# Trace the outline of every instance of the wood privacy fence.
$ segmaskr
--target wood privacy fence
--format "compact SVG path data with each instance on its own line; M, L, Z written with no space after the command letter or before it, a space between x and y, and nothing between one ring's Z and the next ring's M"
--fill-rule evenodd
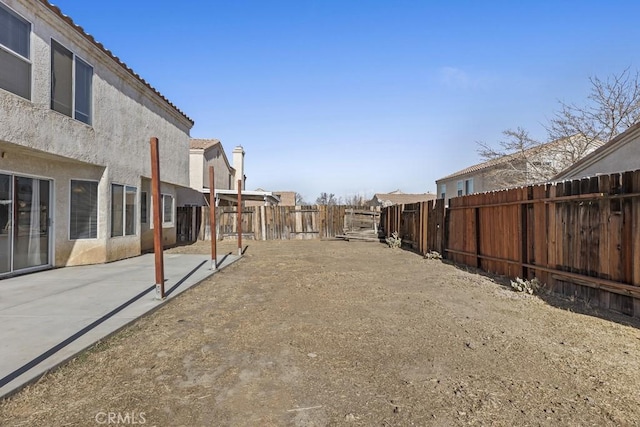
M635 171L583 179L452 198L448 209L435 209L437 203L426 208L406 204L404 209L397 207L386 208L383 214L386 235L396 226L412 247L422 253L435 249L452 261L510 277L537 278L554 292L588 301L591 305L640 317L640 216L640 171Z
M344 206L315 206L254 206L242 208L242 239L272 240L334 238L350 230L360 230L363 226L364 218L371 218L371 215L362 215L358 213L367 208ZM183 222L178 223L179 240L183 241L204 240L210 240L209 207L187 207L178 209L178 219L183 218ZM218 207L216 211L217 215L217 236L221 239L237 237L237 207ZM378 226L377 222L368 226L373 227ZM376 211L375 207L366 212Z
M381 226L385 236L389 237L396 231L402 239L403 243L420 253L425 254L430 251L444 252L445 201L441 199L431 201L400 205L394 205L383 209L381 215Z

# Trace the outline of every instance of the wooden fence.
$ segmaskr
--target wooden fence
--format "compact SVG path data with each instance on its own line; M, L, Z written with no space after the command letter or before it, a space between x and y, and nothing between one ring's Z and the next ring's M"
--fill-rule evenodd
M396 231L405 245L422 254L432 251L443 253L444 249L444 242L445 210L444 199L432 200L432 201L401 205L394 205L383 209L381 216L381 225L386 238Z
M410 246L421 253L436 250L452 261L513 278L518 277L529 279L536 277L554 292L586 301L592 306L608 309L640 317L640 204L640 171L569 181L452 198L446 211L441 200L427 206L418 205L393 206L382 211L386 235L397 229Z
M372 215L363 215L362 208L346 206L254 206L242 208L242 231L243 239L266 240L278 240L332 238L341 235L347 231L361 229L367 221L371 222ZM209 213L209 207L190 207L188 208L179 208L178 218L184 218L184 221L190 221L188 226L180 223L178 228L191 238L178 238L182 241L205 240L210 240ZM217 236L221 239L237 238L237 207L217 207ZM377 223L366 226L377 227ZM193 211L199 212L194 215Z

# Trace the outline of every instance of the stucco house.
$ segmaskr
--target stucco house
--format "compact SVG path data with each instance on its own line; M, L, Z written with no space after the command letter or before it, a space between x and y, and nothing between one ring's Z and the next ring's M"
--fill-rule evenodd
M244 162L246 152L242 146L236 146L232 153L232 166L229 162L221 142L216 139L191 139L189 155L189 170L191 194L183 189L179 189L179 199L184 205L197 206L206 206L210 192L209 171L210 166L214 166L214 178L215 194L218 205L237 205L238 181L241 181L242 200L251 200L259 204L277 204L279 200L272 193L261 190L251 191L246 190L246 178ZM197 195L194 199L193 193Z
M106 262L138 255L144 250L153 247L153 226L162 226L165 245L176 242L175 217L177 188L189 186L189 135L193 121L142 78L57 8L45 0L0 0L0 163L0 277L43 268ZM152 224L150 180L151 174L150 137L159 137L162 208L162 224Z
M437 197L447 201L452 198L469 194L492 191L544 182L550 179L568 164L574 164L574 160L583 156L597 148L602 143L590 141L575 136L556 140L468 167L440 179L436 180Z
M636 170L640 169L640 122L638 122L600 147L555 176L553 180L558 181L583 178L595 176L601 174L609 174Z
M233 167L229 162L221 142L216 139L190 139L189 160L189 177L190 187L199 191L209 188L209 167L213 165L214 169L215 189L237 190L237 181L242 180L244 190L244 149L240 145L233 150Z

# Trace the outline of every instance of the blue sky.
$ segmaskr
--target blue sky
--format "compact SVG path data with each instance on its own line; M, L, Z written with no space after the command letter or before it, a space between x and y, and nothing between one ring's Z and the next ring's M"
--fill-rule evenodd
M558 100L585 104L591 76L605 77L629 67L635 72L638 66L640 1L446 1L262 0L258 1L226 0L172 2L144 0L77 1L59 0L54 3L195 121L191 137L220 139L229 155L237 144L246 148L247 189L294 190L313 202L321 191L343 196L400 190L407 192L435 192L435 180L479 161L476 142L497 143L503 130L522 126L539 139L546 139L543 124L558 108Z

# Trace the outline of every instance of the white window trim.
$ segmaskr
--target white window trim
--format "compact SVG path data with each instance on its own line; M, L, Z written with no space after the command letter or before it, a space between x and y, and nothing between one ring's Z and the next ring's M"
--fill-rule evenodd
M109 187L109 201L111 208L109 212L109 238L129 238L139 236L141 227L138 216L139 212L139 194L140 190L137 186L119 183L120 182L112 182ZM113 236L113 223L112 219L113 209L113 185L123 186L123 222L122 224L123 230L121 235ZM136 198L135 196L136 203L135 207L136 211L133 216L134 218L135 233L131 234L126 234L126 200L127 188L134 188L136 191Z
M69 241L81 241L98 240L100 235L100 196L99 198L100 191L99 184L99 180L76 178L71 178L69 181L69 187L68 214L67 233L67 237ZM70 235L71 207L71 203L72 181L76 181L93 182L98 184L96 202L97 209L96 214L96 238L78 238L72 239Z
M88 126L93 127L94 117L94 95L93 97L94 89L93 78L95 67L81 56L77 55L74 51L58 40L52 37L50 41L54 41L59 45L71 52L73 57L72 64L72 92L71 96L72 106L71 105L72 116L68 116L65 114L57 111L52 108L50 110L59 114L69 117L82 124ZM89 123L86 123L76 118L75 98L76 92L76 58L79 59L92 69L92 74L90 104L90 112ZM50 45L51 52L53 49L53 42ZM52 67L51 59L49 66ZM51 81L49 85L53 85ZM51 92L51 87L48 91ZM49 102L53 101L51 98Z
M474 178L473 177L466 179L464 182L464 193L465 195L474 193ZM470 191L466 191L469 189L470 189ZM468 185L470 182L470 186Z
M28 100L32 102L33 96L34 74L33 69L33 63L31 59L33 48L33 29L34 25L32 21L28 20L25 16L18 12L7 4L2 2L3 6L22 19L30 25L29 34L29 57L27 58L0 43L0 49L26 62L30 65L30 96ZM0 88L1 91L11 94L11 95L20 97L22 99L27 99L21 96L7 90Z
M175 199L174 195L167 193L161 193L161 206L162 222L163 228L169 228L174 226L175 220L176 210L175 203ZM165 221L165 214L164 216L165 208L165 196L171 197L172 209L171 221Z

